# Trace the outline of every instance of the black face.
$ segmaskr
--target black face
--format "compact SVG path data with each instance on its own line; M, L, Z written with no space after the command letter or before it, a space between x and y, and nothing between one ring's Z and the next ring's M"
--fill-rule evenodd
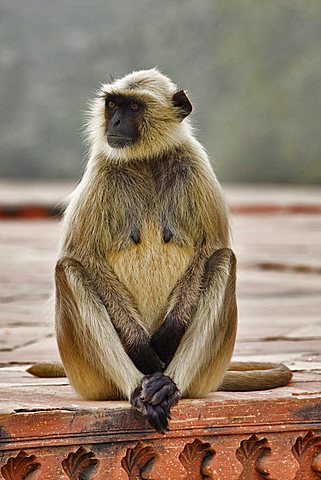
M107 141L110 146L114 148L123 148L134 144L139 138L138 122L144 110L144 104L134 97L130 97L113 95L107 95L105 102L106 128Z

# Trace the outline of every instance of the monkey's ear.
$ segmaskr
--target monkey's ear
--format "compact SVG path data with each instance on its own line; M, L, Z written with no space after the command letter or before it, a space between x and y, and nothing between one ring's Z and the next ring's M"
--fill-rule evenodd
M180 90L174 94L172 98L172 102L174 106L177 109L179 118L182 120L189 115L192 111L192 107L191 103L185 93L184 90Z

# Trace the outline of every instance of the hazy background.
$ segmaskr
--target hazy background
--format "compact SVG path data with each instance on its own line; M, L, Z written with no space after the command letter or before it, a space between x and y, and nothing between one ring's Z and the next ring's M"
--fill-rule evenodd
M232 181L304 183L321 183L321 2L317 0L157 0L19 0L0 0L0 134L1 146L0 177L54 178L79 178L83 168L83 148L80 134L86 103L99 84L108 80L111 75L119 77L133 70L157 66L189 93L195 108L193 116L199 137L215 160L215 169L220 179Z

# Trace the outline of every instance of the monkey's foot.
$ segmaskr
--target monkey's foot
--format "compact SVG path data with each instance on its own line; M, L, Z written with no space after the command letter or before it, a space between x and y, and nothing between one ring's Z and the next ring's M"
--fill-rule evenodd
M135 389L130 399L131 405L147 417L149 423L158 432L163 434L169 430L168 421L171 418L170 409L177 404L181 396L181 395L176 385L169 377L165 376L160 372L158 372L144 377L140 386Z

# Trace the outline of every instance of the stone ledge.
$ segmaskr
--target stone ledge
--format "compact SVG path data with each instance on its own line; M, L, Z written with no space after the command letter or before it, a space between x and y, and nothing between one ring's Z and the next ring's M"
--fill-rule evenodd
M247 480L258 479L309 480L321 478L321 466L319 459L321 452L321 382L303 382L301 373L289 386L269 391L244 393L217 392L204 399L182 400L174 410L170 432L163 436L153 431L139 414L131 410L127 402L87 402L75 399L68 385L35 386L34 391L28 386L17 388L15 408L9 407L10 389L2 386L0 407L3 412L0 416L0 465L2 476L5 480L58 480L63 479L82 480L131 479L178 480L182 479ZM41 406L35 398L42 390Z

